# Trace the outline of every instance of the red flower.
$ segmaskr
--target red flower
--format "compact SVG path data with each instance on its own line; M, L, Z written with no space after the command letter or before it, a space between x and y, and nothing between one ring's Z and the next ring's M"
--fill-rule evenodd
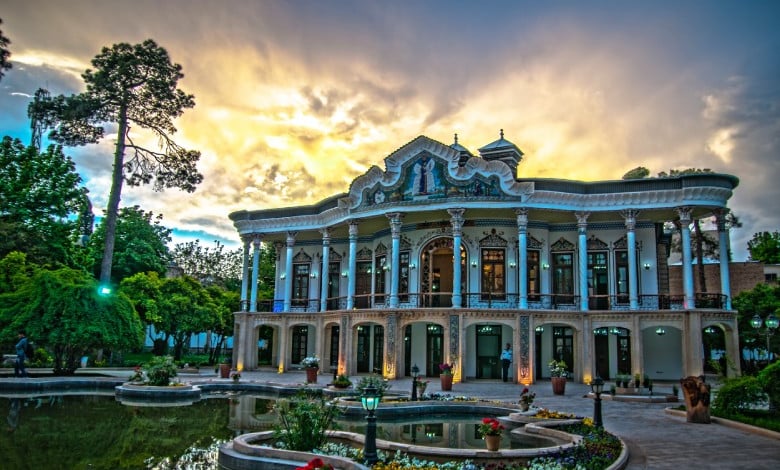
M482 422L483 424L487 424L491 423L492 419L493 418L489 418L485 417L487 418L483 418Z

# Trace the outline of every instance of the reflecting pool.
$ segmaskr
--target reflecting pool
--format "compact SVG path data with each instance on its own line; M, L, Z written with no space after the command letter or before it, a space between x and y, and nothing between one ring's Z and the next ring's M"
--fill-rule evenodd
M0 398L0 413L4 414L3 436L0 440L0 466L5 469L190 469L217 470L218 446L241 434L272 429L276 419L271 410L277 397L225 393L204 395L202 400L183 406L173 406L169 403L121 404L112 394L98 395L51 395L47 396ZM378 422L377 437L389 441L437 447L484 449L484 443L479 437L477 429L483 415L446 415L423 416L417 414L412 418ZM510 449L545 446L550 442L519 442L504 435L501 448ZM352 418L339 421L339 429L362 434L366 423L361 419Z

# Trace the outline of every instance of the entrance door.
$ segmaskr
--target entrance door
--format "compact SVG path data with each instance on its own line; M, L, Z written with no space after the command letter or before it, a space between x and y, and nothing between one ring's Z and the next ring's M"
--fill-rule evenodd
M370 343L370 326L362 325L357 327L357 348L356 352L357 372L362 372L366 373L370 371L369 367L370 357L369 353Z
M588 288L589 310L607 310L609 307L608 285L607 252L588 252Z
M259 327L258 350L258 365L271 365L272 361L273 345L273 339L274 329L266 324Z
M617 353L618 355L617 359L618 374L631 374L631 353L630 334L629 330L623 328L617 329L617 343L618 349Z
M452 303L453 279L453 239L442 237L431 241L421 250L420 290L421 296L421 307L450 307ZM461 245L461 269L462 275L461 292L465 294L465 287L467 283L467 275L465 249Z
M499 379L501 376L501 367L499 359L501 352L501 327L496 325L478 325L476 328L476 345L477 353L476 364L477 368L476 373L476 378L481 379Z
M426 338L426 376L431 377L438 377L440 373L439 365L442 363L443 357L443 329L441 326L433 324L429 324L426 329L427 333Z
M371 262L369 261L357 262L357 269L355 285L355 290L354 307L358 309L366 309L371 307L370 303L371 297Z
M404 330L404 376L411 376L411 367L412 339L412 329L411 325L407 325Z
M327 310L338 310L339 306L340 286L339 287L340 277L340 263L336 262L334 263L329 263L328 274L327 306Z
M331 370L335 370L338 366L339 347L340 335L340 326L331 326L330 351L330 362Z
M307 355L308 331L308 326L295 326L293 329L292 341L291 362L294 364L299 364Z
M573 372L574 363L573 354L573 330L569 327L553 327L553 340L554 344L553 357L557 362L562 360L567 364L567 369L570 373Z
M609 360L609 338L608 334L595 334L596 375L605 380L610 379Z

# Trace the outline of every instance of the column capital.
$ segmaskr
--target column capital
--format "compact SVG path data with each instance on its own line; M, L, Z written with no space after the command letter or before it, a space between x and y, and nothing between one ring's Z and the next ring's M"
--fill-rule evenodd
M464 219L465 208L452 208L447 210L451 217L450 221L452 226L453 236L461 236Z
M402 217L403 219L403 214L399 212L395 212L393 213L387 213L386 216L389 219L391 227L391 234L392 238L400 238L401 222Z
M528 208L516 208L515 210L518 229L519 232L524 232L527 230L528 220Z
M349 235L350 239L355 238L357 238L358 234L358 221L354 220L350 220L348 223L349 231Z
M690 224L692 220L692 208L688 206L682 206L676 208L680 219L680 223L686 226Z
M621 216L625 219L625 225L627 229L631 231L635 230L636 220L640 211L635 209L627 209L620 212Z
M244 234L240 236L240 238L244 245L247 246L251 244L257 234L252 233L250 234Z
M319 231L322 235L323 246L324 245L328 245L330 241L331 229L328 227L326 227L319 230Z
M578 211L574 213L576 215L578 228L581 233L585 232L587 228L587 220L590 215L590 211Z
M286 245L289 249L289 247L294 247L295 243L295 239L297 235L298 231L289 231L287 232L286 241Z
M729 208L718 208L713 211L716 218L717 227L719 232L723 232L727 230L726 225L727 227L727 221L728 217L727 217L730 212Z
M255 250L259 250L260 249L263 238L264 237L260 234L255 234L252 240L252 244L253 244Z

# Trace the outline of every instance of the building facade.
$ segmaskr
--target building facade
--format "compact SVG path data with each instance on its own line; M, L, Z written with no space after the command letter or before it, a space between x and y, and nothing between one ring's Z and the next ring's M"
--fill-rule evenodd
M297 367L306 356L318 355L322 373L379 373L388 378L408 376L415 364L426 377L439 376L439 363L454 364L455 381L500 378L500 351L509 342L514 353L509 375L513 381L527 384L550 376L547 365L552 359L565 361L573 379L586 382L597 376L607 379L620 374L645 374L658 381L703 373L702 333L705 328L714 327L724 336L728 356L739 365L736 312L731 309L728 268L720 273L721 284L705 295L694 291L689 224L694 217L717 216L721 246L728 246L727 203L739 181L735 176L711 173L667 178L591 182L516 177L524 153L501 133L500 139L483 147L476 156L457 142L447 145L422 135L384 158L384 168L374 166L353 181L348 192L308 206L236 212L229 215L244 242L242 309L235 313L234 366L241 370L270 365L281 371ZM261 242L276 248L275 298L271 303L257 300L259 251ZM668 263L669 227L677 227L683 240L682 295L670 294Z

